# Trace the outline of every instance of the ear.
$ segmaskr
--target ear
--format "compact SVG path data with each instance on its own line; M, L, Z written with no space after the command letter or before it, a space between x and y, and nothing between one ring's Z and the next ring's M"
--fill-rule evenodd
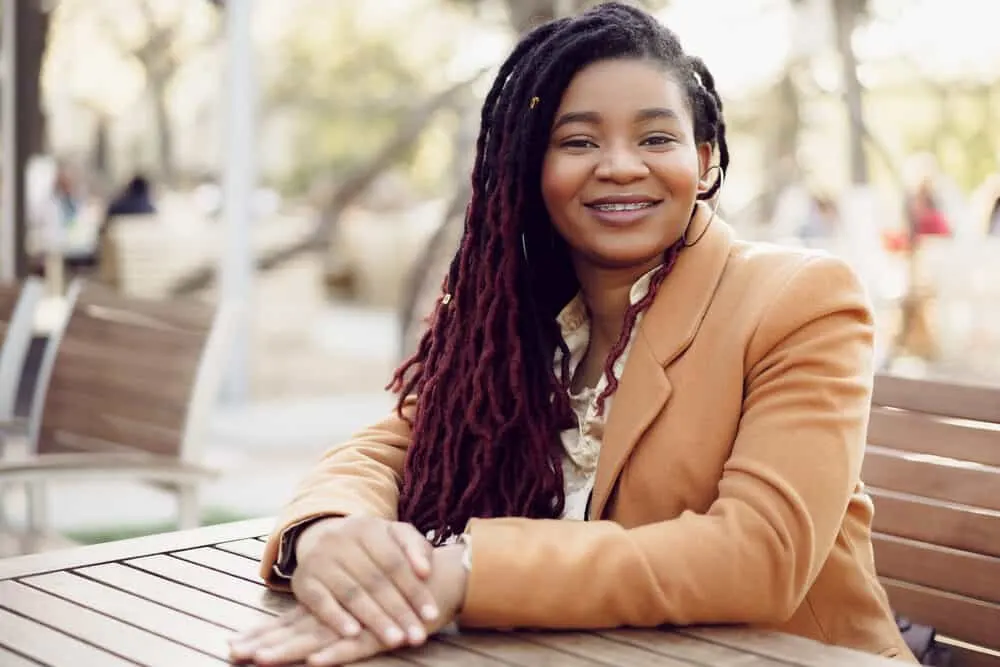
M698 186L698 192L701 193L708 191L714 185L717 170L711 168L711 162L714 152L713 146L708 142L701 142L697 147L700 176Z

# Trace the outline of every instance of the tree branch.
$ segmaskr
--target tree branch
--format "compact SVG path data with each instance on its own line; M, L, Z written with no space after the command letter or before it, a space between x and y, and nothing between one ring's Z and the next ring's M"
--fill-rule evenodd
M412 114L402 122L396 132L372 157L344 179L321 209L318 223L311 234L286 246L274 249L264 254L257 261L257 268L262 271L274 268L307 252L326 249L333 230L343 211L366 190L379 175L398 160L418 139L429 122L438 111L450 105L456 95L484 75L490 68L484 68L469 78L454 84L434 95L414 110ZM177 281L169 292L176 296L189 294L211 286L215 278L215 267L200 268Z

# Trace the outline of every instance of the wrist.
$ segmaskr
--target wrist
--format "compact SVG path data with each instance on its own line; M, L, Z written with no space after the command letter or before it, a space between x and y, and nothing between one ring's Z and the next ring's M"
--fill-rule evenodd
M300 561L304 555L316 541L316 537L321 532L314 529L320 526L325 526L333 522L343 520L343 516L324 516L315 519L302 526L295 537L291 547L295 557L296 561Z
M448 606L452 616L457 615L461 612L465 598L468 580L468 572L463 563L465 546L460 544L439 547L434 550L432 572L441 576L448 590L447 596Z

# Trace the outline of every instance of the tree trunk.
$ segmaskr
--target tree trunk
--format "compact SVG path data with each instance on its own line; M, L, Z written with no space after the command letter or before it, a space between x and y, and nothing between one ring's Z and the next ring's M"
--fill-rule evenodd
M107 117L102 113L98 113L96 118L92 142L91 162L91 166L94 171L102 180L102 182L107 180L110 174L110 152L109 121Z
M161 80L151 77L149 87L156 128L157 150L161 177L167 184L174 184L177 175L174 159L172 127L167 100L167 80Z
M581 10L590 4L587 0L506 0L511 26L518 34L522 34L539 25L553 19L573 14Z
M840 54L842 69L843 93L849 120L850 170L852 185L866 185L869 179L868 168L864 148L865 125L863 112L862 87L857 73L858 65L852 42L854 31L859 17L863 9L863 0L831 0L834 19L837 48Z
M41 103L40 86L40 73L46 45L50 16L40 0L18 1L15 18L14 60L16 64L13 81L5 83L12 86L15 97L15 135L14 139L15 165L14 173L9 176L13 181L13 193L15 264L15 275L20 278L25 276L30 270L26 247L27 235L27 214L24 193L24 179L26 166L31 156L43 153L46 147L46 121Z
M796 64L791 62L770 94L771 100L768 108L773 109L773 115L766 124L763 172L769 174L754 210L756 219L766 224L773 222L777 206L782 192L799 178L800 172L797 156L797 151L802 127L800 93L794 79Z

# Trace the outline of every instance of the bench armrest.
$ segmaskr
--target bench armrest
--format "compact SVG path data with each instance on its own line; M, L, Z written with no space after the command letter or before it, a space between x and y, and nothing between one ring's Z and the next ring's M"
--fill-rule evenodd
M0 461L0 483L48 482L64 479L110 478L117 479L133 479L169 483L193 483L206 481L218 476L218 471L204 466L148 456L94 453L81 454L65 453L36 456L25 460L5 462Z

